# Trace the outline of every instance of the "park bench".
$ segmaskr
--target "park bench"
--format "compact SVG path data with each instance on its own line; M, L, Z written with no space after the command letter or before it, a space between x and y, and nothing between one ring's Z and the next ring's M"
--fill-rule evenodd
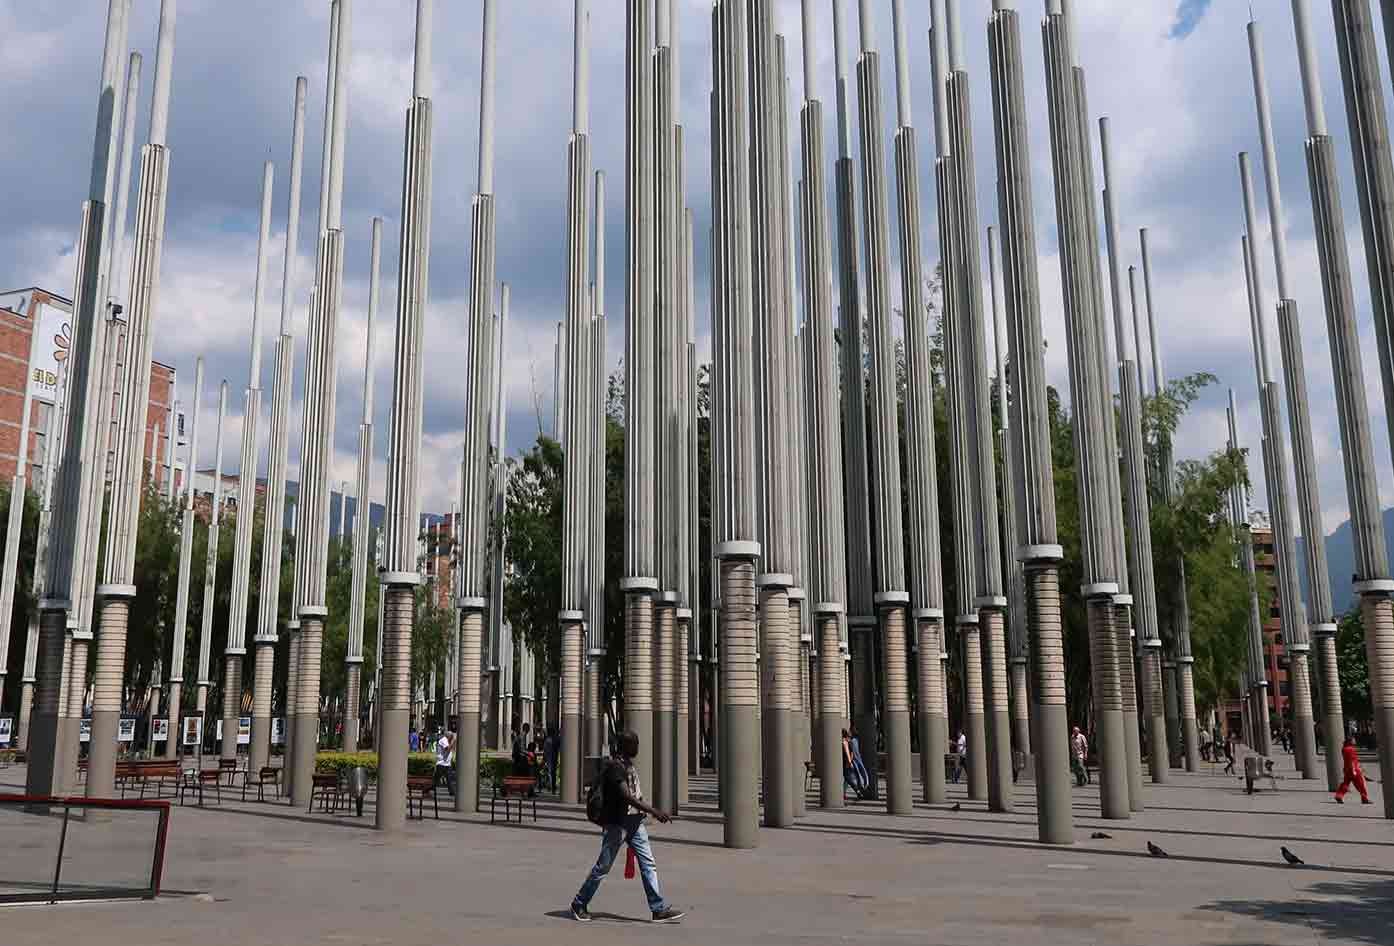
M491 824L495 819L495 803L501 797L505 803L505 822L509 821L511 800L516 798L518 805L518 820L521 824L523 817L523 804L526 799L532 799L534 821L537 821L536 795L537 781L535 777L527 776L507 776L494 783L491 801Z
M255 778L244 777L242 788L242 798L245 802L248 788L255 784L257 788L259 802L265 802L264 791L268 784L275 787L277 798L281 797L281 783L280 779L281 769L274 766L262 766Z
M144 763L130 763L132 771L128 781L140 787L140 797L143 801L147 787L153 786L156 798L162 798L164 789L168 787L172 798L178 791L180 774L179 765L174 762L146 762Z
M411 817L413 798L416 802L418 820L424 820L424 801L429 796L433 803L435 819L439 820L439 810L435 779L431 776L409 776L407 787L408 818Z
M340 784L339 775L335 772L321 772L312 774L312 790L308 812L312 813L317 797L321 803L324 811L327 815L338 809L340 802L346 800L345 795Z
M210 788L214 791L219 805L221 805L221 769L210 768L197 770L185 770L180 781L179 803L183 805L185 793L189 791L195 791L198 797L198 807L204 807L205 790Z

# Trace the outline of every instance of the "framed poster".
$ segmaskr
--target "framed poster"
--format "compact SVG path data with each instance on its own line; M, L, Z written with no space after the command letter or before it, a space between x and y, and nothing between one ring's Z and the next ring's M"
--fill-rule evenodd
M80 720L79 736L81 744L90 742L91 736L91 720L87 718Z
M244 716L239 717L237 731L237 745L249 745L251 733L251 717Z
M215 722L215 743L221 743L223 732L223 720L219 717Z
M198 716L188 716L183 718L182 724L183 736L182 744L186 746L199 746L202 741L202 730L203 718Z
M8 746L12 742L13 724L13 718L6 716L0 716L0 747Z
M169 720L166 718L157 718L152 721L153 731L153 740L157 742L167 742L169 738Z
M285 720L282 716L272 719L271 742L272 745L285 745Z
M129 743L134 742L136 725L136 719L129 717L123 717L119 720L118 727L118 742L125 743Z

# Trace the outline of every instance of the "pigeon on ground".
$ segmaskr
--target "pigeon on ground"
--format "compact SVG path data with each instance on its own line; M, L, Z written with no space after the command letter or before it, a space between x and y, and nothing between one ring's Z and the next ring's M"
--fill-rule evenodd
M1281 853L1284 860L1290 865L1297 866L1306 864L1303 860L1292 852L1285 846L1281 846Z
M960 812L962 807L961 803L956 803L952 806L951 811L956 812Z
M1100 831L1096 831L1089 836L1094 840L1111 839L1111 835Z
M1164 858L1169 856L1168 853L1158 846L1148 840L1146 847L1149 854L1154 857L1160 857Z

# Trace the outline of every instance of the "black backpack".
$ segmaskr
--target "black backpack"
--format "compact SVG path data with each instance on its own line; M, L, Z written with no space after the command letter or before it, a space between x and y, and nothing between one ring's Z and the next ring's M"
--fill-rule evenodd
M596 825L602 827L606 827L605 814L606 803L604 787L607 774L616 763L613 759L607 759L599 768L593 781L585 786L584 792L585 798L585 807L587 820Z

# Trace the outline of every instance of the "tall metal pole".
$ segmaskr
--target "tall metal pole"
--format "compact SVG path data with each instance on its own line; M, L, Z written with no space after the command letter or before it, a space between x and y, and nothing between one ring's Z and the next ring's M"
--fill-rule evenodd
M176 607L171 654L167 715L169 731L164 753L165 759L177 758L181 729L182 686L184 677L187 620L194 522L194 486L197 474L198 436L204 375L204 362L201 356L196 361L193 408L193 419L191 428L181 518L179 569L176 592Z
M1305 150L1332 365L1349 506L1354 535L1359 536L1357 562L1362 576L1387 575L1382 527L1375 484L1370 426L1353 290L1333 138L1328 134L1307 0L1294 0L1292 7L1306 112L1308 134ZM1336 654L1334 614L1326 581L1326 566L1312 556L1325 554L1324 543L1308 542L1307 547L1309 577L1319 569L1323 584L1312 583L1314 605L1311 614L1322 708L1322 727L1328 788L1334 790L1343 779L1343 764L1337 747L1346 732ZM1388 297L1377 289L1380 279L1371 280L1375 307ZM1371 586L1373 611L1380 613L1383 594ZM1352 122L1353 137L1359 137L1362 125ZM1362 192L1370 182L1359 181Z
M218 562L218 547L223 505L222 489L224 444L223 429L226 413L227 383L224 379L219 388L218 420L215 430L214 480L211 498L211 508L206 552L197 677L196 682L196 713L206 721L206 712L208 691L212 684L210 669L213 611Z
M67 422L55 504L54 545L47 564L46 596L39 601L40 623L37 666L39 697L33 711L29 748L31 760L26 773L26 793L49 794L66 789L66 741L60 731L68 659L67 628L69 613L80 602L81 580L79 566L86 541L87 503L84 496L93 471L85 462L90 444L100 436L100 426L91 422L102 408L94 378L103 364L107 330L102 305L107 295L103 275L109 263L107 238L112 225L107 213L116 181L112 169L116 147L126 59L126 30L131 0L110 0L97 102L97 117L88 197L83 205L75 290L73 348L69 362ZM85 679L85 661L80 672Z
M1140 736L1137 715L1137 699L1133 652L1134 623L1142 627L1141 641L1144 649L1155 652L1161 644L1156 632L1155 598L1150 530L1150 508L1145 479L1145 455L1143 451L1141 393L1137 385L1137 367L1130 356L1123 309L1122 282L1109 118L1099 118L1099 136L1104 178L1103 199L1115 346L1114 358L1118 379L1123 463L1127 477L1123 511L1128 520L1127 542L1117 541L1116 550L1125 557L1119 563L1120 587L1124 592L1115 598L1118 660L1123 691L1123 706L1131 811L1143 811ZM1165 755L1153 747L1151 758L1153 778L1165 771ZM1147 653L1142 657L1144 690L1149 679L1151 660Z
M260 418L262 313L269 260L267 255L274 190L273 164L268 160L264 167L260 226L253 300L248 385L244 392L244 402L232 579L225 658L223 720L221 758L233 759L238 755L238 726L241 708L249 584L252 580L250 565L257 478L258 432Z
M605 175L601 170L594 173L593 222L594 270L591 288L593 320L590 327L593 411L593 447L590 460L590 514L589 533L591 564L590 584L587 613L585 720L585 753L587 757L604 756L606 744L602 693L607 639L604 614L605 586L605 540L608 420L606 415L605 332Z
M299 586L296 614L300 622L292 785L292 803L308 807L319 732L321 652L327 610L326 601L329 495L328 477L332 451L337 381L336 347L343 277L342 197L347 116L352 0L334 0L338 11L337 28L331 15L333 79L332 107L325 135L329 181L327 191L322 187L323 207L318 243L316 292L310 307L306 346L306 403L297 504L300 528L295 565ZM380 807L395 810L390 802Z
M510 689L512 680L507 667L501 670L504 641L512 639L505 626L503 615L504 606L507 494L509 475L506 457L506 404L503 385L504 332L509 306L509 287L505 282L502 287L500 309L494 320L492 411L491 434L492 461L490 484L491 535L495 537L491 545L488 603L491 670L494 676L496 693L500 683ZM504 748L505 731L500 718L500 748Z
M883 712L888 760L886 805L891 814L909 814L913 805L909 759L909 717L905 618L910 599L905 578L900 485L900 470L892 308L889 292L889 258L885 153L881 116L880 67L869 0L859 0L861 55L857 66L864 194L863 209L868 265L868 305L871 348L871 440L874 456L873 533L876 539L877 589L874 599L880 621L883 677L886 687ZM875 731L863 733L863 741L875 763Z
M124 381L119 404L120 417L115 455L110 519L103 572L104 583L95 590L100 601L100 632L97 642L87 794L96 798L112 797L118 726L123 704L126 633L130 603L134 595L134 559L141 501L155 307L158 293L169 158L164 136L172 77L175 1L165 0L162 5L149 142L142 150L130 306L127 315L127 342Z
M376 658L382 680L377 694L380 737L376 745L380 755L379 798L375 824L379 830L400 830L406 822L402 806L395 801L406 796L408 736L411 710L412 633L415 619L416 557L420 512L419 487L422 426L424 317L428 296L432 163L431 43L433 0L417 0L413 95L405 117L403 206L401 220L391 419L389 429L383 556L379 579L381 646ZM473 621L473 670L468 679L463 668L467 634L463 621L456 702L458 720L456 754L458 777L456 792L456 810L473 811L476 799L478 747L479 625ZM371 459L371 360L366 369L361 455ZM462 562L475 559L464 536L458 536ZM468 526L484 511L465 506L464 522ZM489 324L491 313L486 310L473 316ZM360 502L366 501L367 491L360 486ZM471 379L477 375L472 350ZM471 337L471 349L479 342Z
M1334 621L1325 558L1319 490L1315 476L1316 464L1297 305L1288 290L1286 233L1273 131L1268 99L1259 25L1251 20L1248 31L1257 116L1263 152L1265 180L1277 278L1279 336L1297 489L1297 509L1304 539L1310 610L1283 614L1284 641L1290 664L1290 686L1293 710L1294 755L1303 778L1317 778L1318 769L1309 667L1310 625ZM1276 454L1283 484L1289 479L1286 452ZM1300 604L1300 585L1294 581L1295 603ZM1295 559L1291 567L1295 579L1298 567Z
M892 3L897 103L897 125L893 140L897 183L902 313L905 319L906 413L909 514L909 585L919 685L918 733L923 800L932 804L945 800L944 767L946 720L942 718L943 706L940 655L943 630L943 605L934 420L934 389L930 358L930 331L925 301L921 244L919 169L916 131L912 124L907 43L902 0ZM909 754L908 713L905 718L905 730L892 745L891 726L902 721L887 713L887 749ZM907 784L910 776L908 764L890 767L893 791L908 790L908 785L895 786L895 778ZM831 780L840 767L823 769Z
M788 328L784 300L788 287L788 258L782 241L779 103L780 75L777 61L772 9L768 3L751 0L746 4L749 27L749 59L752 297L754 320L755 439L759 478L756 489L760 546L764 556L755 584L759 594L762 792L766 827L790 827L794 819L794 786L789 761L794 748L793 720L797 679L797 635L789 626L789 590L793 585L793 546L789 523L792 514L786 468L788 443L786 345Z
M382 218L373 218L371 235L369 297L365 344L363 413L360 428L356 493L357 503L353 525L351 606L346 654L346 685L344 709L343 750L351 752L358 748L362 676L364 619L370 554L368 545L370 524L373 444L373 415L375 327L379 303Z
M307 78L299 76L295 85L287 231L281 294L280 324L276 341L271 415L267 459L267 480L262 543L262 568L259 585L257 630L254 640L255 668L249 771L259 771L269 759L273 713L273 679L278 628L285 507L294 350L291 326L296 288L296 264L298 252Z
M816 766L820 776L820 804L827 809L844 806L841 730L845 711L842 627L848 601L843 472L837 381L839 375L830 280L823 276L831 270L831 228L825 196L823 107L814 90L816 54L812 0L802 0L804 106L801 113L802 149L802 254L804 278L805 391L809 423L808 432L810 563L808 577L815 646L817 651ZM860 367L858 363L856 399L861 401ZM856 311L855 299L842 310L849 315ZM840 0L836 0L835 17L840 22ZM854 392L845 389L843 399L852 400ZM855 247L850 247L852 262L855 266Z
M1244 692L1252 712L1257 709L1257 715L1266 719L1267 701L1263 691L1266 686L1262 618L1259 607L1253 547L1245 491L1242 486L1236 485L1231 492L1231 523L1235 530L1241 558L1249 588L1249 624L1247 636L1247 655ZM1237 428L1234 390L1230 389L1227 413L1229 428L1229 449L1236 452L1240 449ZM1252 738L1248 744L1257 747L1262 738Z
M498 9L494 0L485 0L483 6L478 184L472 204L472 237L468 334L470 345L461 504L462 565L459 604L461 611L461 645L457 702L460 708L456 804L459 811L475 811L477 800L478 711L483 623L486 590L484 562L490 503L487 490L489 410L494 398L489 385L495 266L495 200L493 192L493 149L495 42ZM402 518L402 534L394 538L389 569L402 573L404 585L388 592L398 597L401 612L410 608L410 588L404 584L413 560L416 501L413 478L410 496L412 519ZM409 497L403 486L402 504ZM410 661L401 670L404 678Z
M843 712L853 716L856 732L876 736L875 608L873 601L874 572L872 555L867 411L866 359L862 291L859 267L861 240L856 198L857 174L851 152L851 115L853 88L850 61L850 34L844 28L844 0L833 0L834 54L836 73L838 156L835 167L839 288L838 295L842 329L841 347L843 450L847 497L845 515L845 566L847 570L848 615L842 633L841 647L851 655L852 696L857 705L854 713L844 705ZM876 798L878 772L872 766L868 797Z
M1024 77L1018 13L1002 0L996 0L988 29L998 178L998 208L1002 235L1003 287L1014 392L1010 402L1010 447L1017 476L1013 485L1019 547L1009 550L1024 570L1027 632L1031 650L1030 720L1038 817L1038 838L1045 844L1070 844L1073 840L1067 709L1059 574L1063 551L1058 538L1046 382Z
M1125 819L1130 816L1121 684L1117 657L1114 596L1120 592L1112 521L1119 513L1110 508L1109 466L1116 472L1115 443L1107 438L1106 412L1111 416L1107 377L1101 370L1099 320L1102 298L1098 269L1097 234L1087 143L1081 137L1088 127L1079 120L1086 110L1081 99L1083 73L1074 63L1065 15L1055 12L1047 16L1043 26L1057 216L1061 246L1061 272L1064 294L1072 405L1075 412L1074 435L1078 476L1083 563L1081 596L1085 599L1100 767L1101 812L1105 818Z
M754 848L759 842L759 679L756 662L757 639L755 574L761 550L757 535L753 398L755 392L751 345L755 330L752 298L751 185L747 126L748 32L743 0L715 0L712 11L713 53L712 95L714 226L714 301L713 368L719 413L713 418L713 460L723 485L713 517L721 592L719 704L721 723L721 805L724 821L724 845L734 848ZM643 36L643 0L630 0L631 58L639 53L636 45ZM647 216L631 205L631 254ZM631 143L639 133L641 112L629 119ZM646 599L635 594L628 603L641 606ZM630 291L638 288L631 274Z

